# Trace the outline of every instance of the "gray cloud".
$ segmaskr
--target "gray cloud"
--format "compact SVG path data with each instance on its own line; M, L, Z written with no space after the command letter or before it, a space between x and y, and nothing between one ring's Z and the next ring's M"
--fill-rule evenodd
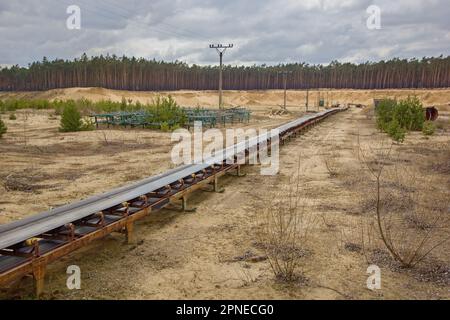
M208 43L234 43L235 47L227 53L225 62L235 64L275 64L281 62L327 63L333 60L359 62L397 57L413 57L450 55L450 7L447 0L301 0L220 0L123 1L113 0L26 0L18 1L0 0L0 65L26 64L44 57L71 59L85 52L89 55L111 54L170 60L181 60L191 63L201 64L216 63L217 59L216 53L208 48ZM66 8L72 4L80 5L82 16L82 30L68 30L65 26L67 17ZM381 8L382 30L367 30L366 25L366 8L373 3Z

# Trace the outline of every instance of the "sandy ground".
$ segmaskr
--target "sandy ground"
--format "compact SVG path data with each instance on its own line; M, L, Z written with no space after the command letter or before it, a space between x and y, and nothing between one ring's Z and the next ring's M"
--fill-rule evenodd
M261 176L258 166L245 166L246 177L224 177L220 183L226 188L224 193L197 192L190 197L190 205L198 209L194 214L162 210L139 222L136 229L138 241L135 245L125 245L123 235L111 235L51 265L48 273L45 299L165 299L449 299L450 273L450 248L448 244L439 248L424 264L413 270L400 270L387 261L379 262L382 269L382 290L368 291L366 284L368 263L360 251L351 249L359 230L356 224L365 212L358 200L366 189L355 173L359 165L354 152L357 134L368 143L383 136L376 129L369 110L352 108L348 111L334 116L282 147L280 155L280 174L276 176ZM4 183L7 178L25 182L26 191L8 191L0 184L0 224L103 191L122 184L164 171L171 167L169 159L170 141L169 134L144 130L103 130L70 134L57 133L58 119L49 112L20 111L15 122L2 115L10 130L0 144L0 177ZM263 211L274 190L282 190L297 171L299 158L301 162L301 181L314 200L308 209L319 218L312 231L307 255L301 258L302 281L288 284L276 281L258 239ZM450 189L450 173L447 168L450 161L450 130L448 114L444 112L440 127L435 135L426 140L421 133L410 133L403 145L393 146L405 153L413 165L422 170L428 170L440 180L440 187ZM272 127L298 116L300 112L282 117L268 117L268 109L255 106L255 118L247 127ZM82 272L82 291L68 291L65 285L67 265L79 265ZM31 291L31 281L27 280L13 286L2 294L6 297L26 297ZM332 177L323 160L329 152L337 153L339 175Z
M95 131L71 133L62 133L58 131L60 117L54 115L52 111L20 110L15 113L17 120L9 120L8 114L1 117L7 125L9 131L0 142L0 223L6 223L25 216L43 211L133 182L168 170L174 167L171 160L170 151L175 143L171 142L171 134L154 130L140 129L113 129L101 128ZM301 116L299 111L280 116L274 116L255 110L250 123L234 124L234 128L271 128ZM231 126L228 125L219 129L223 130Z

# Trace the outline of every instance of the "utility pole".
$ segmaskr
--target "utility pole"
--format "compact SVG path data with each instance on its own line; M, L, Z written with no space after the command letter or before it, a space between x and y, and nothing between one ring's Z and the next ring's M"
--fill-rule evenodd
M230 48L231 49L235 45L231 44L226 45L218 44L216 45L212 44L210 46L211 49L216 49L219 55L220 59L219 79L219 109L222 109L223 107L222 85L222 72L223 60L223 56L226 50Z
M306 112L308 112L309 98L309 88L307 88L306 91Z
M279 71L278 74L283 74L284 90L284 110L287 110L287 79L288 75L294 73L291 71Z
M317 111L318 113L320 109L321 93L320 88L318 88L318 92L317 103Z

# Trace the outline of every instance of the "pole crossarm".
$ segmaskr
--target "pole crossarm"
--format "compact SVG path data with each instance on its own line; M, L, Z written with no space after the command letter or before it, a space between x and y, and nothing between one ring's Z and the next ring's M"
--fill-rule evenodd
M225 45L219 44L210 44L210 48L217 49L217 51L225 50L229 48L233 48L235 46L232 44Z

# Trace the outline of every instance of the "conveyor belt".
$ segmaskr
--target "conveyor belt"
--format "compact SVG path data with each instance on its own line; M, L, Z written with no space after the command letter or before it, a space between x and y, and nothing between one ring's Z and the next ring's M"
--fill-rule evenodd
M162 174L142 180L134 184L123 187L71 204L64 206L45 212L11 223L4 225L0 225L0 249L6 248L10 246L38 235L95 213L120 204L129 200L156 190L206 168L212 163L221 163L227 156L231 157L243 151L248 147L255 146L258 142L268 138L268 135L263 136L261 135L248 140L248 144L242 142L226 149L220 154L212 159L208 159L202 164L185 165ZM282 133L309 120L325 115L334 109L317 114L307 115L301 118L286 124L278 128L279 132Z
M278 131L271 131L271 133L254 137L225 149L210 158L199 164L184 165L166 172L114 190L77 202L34 215L24 219L0 226L0 250L7 249L0 253L0 281L4 272L27 263L31 259L24 250L33 250L32 246L24 246L22 242L38 237L39 254L34 257L42 256L77 239L82 239L85 235L93 234L103 228L107 234L109 224L113 226L112 231L121 228L121 219L140 211L147 207L158 209L168 204L170 195L182 193L184 189L191 188L199 182L210 177L214 177L220 170L226 173L227 167L223 165L228 159L232 159L239 154L259 145L263 141L267 141L272 138L279 135L280 138L287 137L301 128L341 110L336 108L319 113L307 115L278 127ZM116 213L125 208L120 208L123 203L134 201L144 195L148 196L145 203L140 208L126 208L127 215L121 217L110 213L116 209ZM52 234L67 235L69 231L60 229L71 226L72 239L49 238L51 240L41 236ZM219 165L219 171L211 170L212 165ZM162 197L158 196L160 192L166 192ZM101 212L101 218L94 216ZM173 185L176 189L166 188ZM81 225L74 222L84 221ZM102 225L95 225L100 221ZM156 193L155 197L150 196ZM17 256L8 256L12 254Z

